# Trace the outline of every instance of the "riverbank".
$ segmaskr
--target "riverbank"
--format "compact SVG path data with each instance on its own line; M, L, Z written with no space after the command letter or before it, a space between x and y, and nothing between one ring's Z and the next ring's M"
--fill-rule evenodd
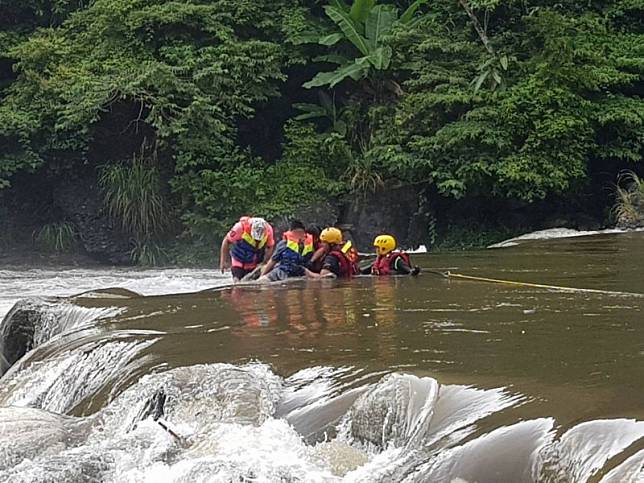
M432 242L422 246L431 254L446 254L456 252L480 250L496 245L501 246L508 241L517 238L532 240L562 238L600 233L595 230L579 230L563 227L555 227L544 230L531 230L503 227L472 227L456 226L443 233L436 234ZM69 251L64 253L43 251L32 245L24 246L1 247L0 252L0 269L13 268L50 268L55 267L78 268L101 267L106 268L115 266L96 259L84 252L80 245L76 245ZM159 256L155 265L133 264L132 268L176 268L210 269L218 267L219 253L219 243L189 242L178 240L173 240L159 246ZM370 247L360 245L360 251L366 253L370 252ZM411 246L404 249L413 250L419 246ZM617 232L642 230L621 230L613 229Z
M11 247L0 250L0 270L9 268L22 267L39 267L43 268L60 267L99 267L105 265L79 250L65 253L47 252L38 251L32 248L16 247Z
M21 246L3 247L0 251L0 268L21 267L47 268L56 267L110 267L115 265L98 260L87 254L78 244L66 252L45 251L32 246ZM140 267L179 268L189 268L204 269L217 267L219 258L219 245L200 242L188 243L184 241L170 241L158 246L159 254L155 264L147 265L143 264L135 265ZM430 253L444 253L483 249L493 244L524 234L526 231L499 228L495 229L476 229L458 228L443 235L436 236L432 244L424 245ZM371 248L367 246L359 246L361 252L369 252ZM412 250L418 246L405 247Z

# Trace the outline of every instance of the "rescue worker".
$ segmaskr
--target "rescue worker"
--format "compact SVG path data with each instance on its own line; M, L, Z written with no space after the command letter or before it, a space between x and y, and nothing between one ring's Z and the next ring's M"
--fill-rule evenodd
M320 236L322 231L319 225L311 224L306 227L307 234L310 234L313 238L314 252L307 268L314 273L320 273L325 256L329 253L329 245L321 240Z
M259 281L278 281L293 277L310 276L314 278L315 274L306 268L313 254L313 237L306 233L304 225L299 220L293 220L290 225L290 230L284 233L283 239L276 246L275 251L270 260L262 269Z
M359 274L358 260L359 258L357 251L353 247L351 241L344 241L341 230L331 227L323 230L320 236L320 240L328 245L329 250L324 259L320 275L322 277L333 275L337 277L346 278Z
M410 275L417 276L420 272L420 267L416 266L412 267L409 255L403 251L396 251L397 244L395 238L390 235L379 235L374 240L373 245L375 249L377 257L373 264L360 271L363 273L370 273L373 275L386 275L395 274Z
M235 224L222 241L220 255L220 269L223 274L226 268L227 255L231 257L231 272L234 281L239 281L254 270L261 263L266 262L271 258L275 245L272 226L262 218L244 216Z

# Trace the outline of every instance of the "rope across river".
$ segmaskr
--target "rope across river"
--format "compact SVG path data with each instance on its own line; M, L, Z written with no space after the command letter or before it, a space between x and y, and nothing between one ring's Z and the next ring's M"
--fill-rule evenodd
M450 279L455 279L469 281L510 285L512 286L538 288L563 292L580 293L591 293L623 296L644 297L644 294L618 291L612 291L597 289L579 288L535 283L515 281L483 277L474 276L446 271L428 270L423 271L431 273Z

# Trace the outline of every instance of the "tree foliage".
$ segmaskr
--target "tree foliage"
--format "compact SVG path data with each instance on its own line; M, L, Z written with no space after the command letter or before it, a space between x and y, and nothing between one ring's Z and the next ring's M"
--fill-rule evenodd
M298 205L345 192L377 190L381 185L421 183L447 198L482 197L530 202L554 195L573 195L599 172L615 175L624 168L641 171L644 124L642 93L644 70L643 8L641 1L617 0L607 2L462 0L411 1L335 0L326 5L288 0L58 0L53 2L0 0L0 190L8 188L20 172L56 178L112 165L126 168L145 145L157 154L164 203L180 216L187 231L200 236L223 231L238 215L251 212L274 216L294 212Z
M354 0L350 8L341 1L332 3L324 7L325 14L335 23L333 30L326 30L319 37L313 34L310 38L320 44L332 48L331 53L316 58L319 60L339 64L335 70L328 72L320 72L311 80L302 85L306 88L328 86L332 88L347 78L357 81L379 72L390 70L393 52L387 38L393 29L411 29L414 23L414 14L420 5L428 0L416 0L400 15L396 5L379 4L374 0ZM353 47L353 51L346 55L346 46L336 44L343 42Z

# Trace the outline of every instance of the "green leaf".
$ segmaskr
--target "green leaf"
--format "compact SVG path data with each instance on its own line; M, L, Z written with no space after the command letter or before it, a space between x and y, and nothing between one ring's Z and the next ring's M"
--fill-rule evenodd
M327 35L323 37L319 38L318 43L322 45L329 46L335 45L338 42L344 37L341 33L332 33L334 34Z
M302 85L306 88L319 87L327 85L332 88L333 87L348 77L357 80L364 77L368 72L368 63L363 60L366 58L361 58L355 62L341 67L331 72L320 72L311 80Z
M337 121L334 125L333 127L334 131L341 135L341 136L345 136L347 132L347 124L343 121Z
M307 113L303 113L292 118L299 121L303 121L305 120L321 118L326 117L326 113L318 113L311 112Z
M302 33L289 38L288 40L291 44L296 45L308 44L319 43L320 37L319 33L312 32L310 33Z
M410 5L404 13L399 17L399 22L403 24L409 24L413 17L417 9L423 4L427 2L427 0L417 0Z
M349 12L350 8L343 0L331 0L331 5L341 9L347 12Z
M350 10L350 17L353 21L357 22L364 23L369 13L376 3L375 0L354 0L353 4Z
M346 12L343 11L336 7L330 6L326 6L325 11L330 18L338 25L348 40L364 55L368 55L369 51L366 40L361 34L356 25Z
M299 121L329 116L327 110L320 106L316 104L306 103L296 103L292 105L303 113L294 117L294 119Z
M502 82L502 78L499 72L495 69L492 71L492 75L497 84L499 84L499 86Z
M366 20L365 27L365 34L371 49L374 50L382 40L383 36L390 31L392 26L396 20L397 14L395 8L387 5L378 5L370 11L369 15Z
M508 59L506 55L504 55L500 57L500 63L503 69L507 71L508 67Z
M477 67L477 70L481 71L485 70L489 67L495 62L495 58L494 57L490 57L482 64Z
M489 69L486 71L482 72L475 81L474 84L474 93L477 93L480 89L482 85L483 84L490 73Z
M372 64L375 69L380 70L386 70L389 66L391 60L392 54L392 49L388 46L380 47L367 57L368 61Z

